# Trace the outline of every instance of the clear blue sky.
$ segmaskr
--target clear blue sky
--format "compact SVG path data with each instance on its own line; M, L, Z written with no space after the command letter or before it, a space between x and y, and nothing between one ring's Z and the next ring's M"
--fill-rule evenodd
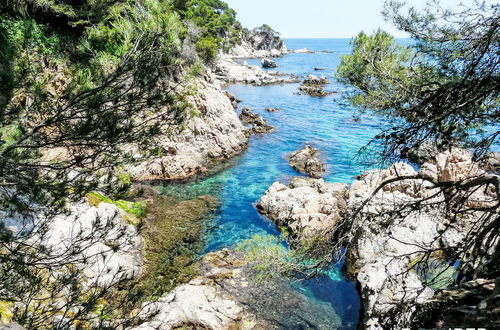
M281 33L284 38L305 38L352 37L362 30L370 33L380 27L397 37L407 37L404 33L395 29L390 22L385 22L381 14L384 0L223 0L237 11L237 17L246 28L254 28L265 23ZM426 0L412 0L408 2L412 5L422 5Z

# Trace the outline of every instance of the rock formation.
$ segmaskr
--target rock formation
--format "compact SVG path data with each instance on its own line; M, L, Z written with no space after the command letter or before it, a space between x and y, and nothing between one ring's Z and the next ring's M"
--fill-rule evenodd
M305 296L292 287L289 282L279 277L258 281L256 271L253 263L247 261L244 254L225 249L209 253L201 260L200 268L202 275L188 283L180 286L154 303L146 303L140 315L146 322L130 330L158 329L156 330L177 329L186 326L194 325L197 329L242 329L265 330L291 328L287 326L301 328L309 328L313 325L320 323L325 326L319 328L336 327L340 326L338 318L326 305L314 304Z
M319 232L339 221L343 221L350 227L352 247L348 252L347 267L358 283L364 308L363 325L369 329L401 328L412 324L416 308L427 310L425 306L441 295L445 300L446 294L442 292L433 298L435 291L421 278L422 274L409 270L419 260L423 250L460 246L475 220L469 217L481 216L476 214L462 216L455 219L447 219L443 204L445 197L442 191L430 182L452 182L484 174L467 150L455 148L437 155L432 163L424 163L418 173L407 163L397 163L385 170L373 170L360 175L348 191L348 199L342 199L347 189L333 186L320 180L297 179L287 187L277 182L272 185L257 204L258 210L280 226L286 226L296 234ZM496 197L490 189L482 188L475 191L463 202L465 206L484 207L495 205ZM399 177L410 177L418 175L426 179L415 178L397 179ZM380 188L381 183L392 179L396 180ZM407 207L413 203L418 203L418 208ZM347 216L341 219L342 213Z
M280 110L280 108L278 107L269 107L264 109L266 110L264 111L271 112L276 112Z
M251 84L257 86L275 84L299 82L297 78L293 76L288 76L275 71L266 71L259 67L247 64L246 63L240 64L233 60L233 58L226 56L222 56L217 62L215 68L215 72L217 79L226 84L231 83L242 83Z
M277 66L276 61L275 61L271 59L265 58L261 60L261 63L262 67L267 68L276 68Z
M288 52L286 46L279 36L271 32L254 30L246 34L241 34L241 43L234 46L229 50L228 54L234 58L253 58L274 57L278 57L282 56Z
M246 147L248 140L246 129L238 119L234 109L235 97L232 101L211 76L207 76L206 80L198 80L199 90L197 95L193 97L192 102L199 115L191 117L183 127L174 127L166 128L166 134L157 140L158 149L163 150L163 155L144 163L133 166L129 169L134 179L138 181L161 180L183 179L204 171L215 161L233 156ZM170 135L167 130L171 131Z
M323 161L317 158L317 154L318 150L308 145L292 153L289 157L289 162L292 167L298 172L306 174L310 177L315 178L321 178L325 170Z
M309 75L303 82L299 87L299 89L302 93L313 96L317 96L322 97L333 93L334 92L325 91L323 86L331 82L325 77L318 77L314 75Z
M254 113L247 107L243 107L239 118L244 122L252 125L251 131L254 133L266 133L274 131L276 128L268 124L267 120L260 115Z
M279 227L285 226L290 229L292 233L304 235L307 237L320 233L326 229L332 227L336 222L340 220L340 214L345 208L348 185L340 183L328 183L321 179L295 178L287 187L277 181L269 188L257 203L257 208L259 212L267 216Z

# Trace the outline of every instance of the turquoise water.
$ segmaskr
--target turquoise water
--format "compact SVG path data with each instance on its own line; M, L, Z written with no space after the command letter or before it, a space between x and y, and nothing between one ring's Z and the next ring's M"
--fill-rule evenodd
M314 74L328 76L332 82L326 89L340 92L323 98L296 95L298 84L293 84L259 87L244 85L229 85L228 90L244 101L239 106L248 106L255 112L264 116L277 129L274 133L253 136L247 150L240 156L226 164L217 174L188 183L165 186L165 191L169 193L180 193L193 196L209 193L219 198L222 203L220 210L213 218L210 231L206 238L206 252L234 245L257 234L280 235L274 225L266 218L259 215L254 204L274 181L288 183L297 173L288 165L286 155L308 143L321 150L321 156L328 165L325 180L335 182L352 182L356 176L367 169L367 165L356 158L359 148L365 145L379 130L382 123L377 118L366 116L359 121L354 121L352 110L340 97L344 87L336 83L332 77L341 55L350 52L349 39L291 39L285 41L290 49L306 48L313 50L328 50L334 53L291 54L277 60L279 72L301 75ZM294 283L294 287L323 308L328 307L334 321L329 326L324 324L286 325L291 329L356 329L360 304L354 284L343 279L338 270L334 267L328 277L323 277L306 282ZM280 111L272 113L265 112L265 107L280 107ZM325 71L314 71L314 67L323 67ZM259 60L248 60L254 64Z

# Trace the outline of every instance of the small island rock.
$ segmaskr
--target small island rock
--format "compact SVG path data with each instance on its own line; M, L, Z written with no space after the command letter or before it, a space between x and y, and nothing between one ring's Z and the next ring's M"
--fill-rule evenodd
M321 160L316 157L318 150L308 145L307 145L302 148L292 153L289 157L289 161L291 166L297 171L305 174L313 178L321 178L324 171L324 164Z

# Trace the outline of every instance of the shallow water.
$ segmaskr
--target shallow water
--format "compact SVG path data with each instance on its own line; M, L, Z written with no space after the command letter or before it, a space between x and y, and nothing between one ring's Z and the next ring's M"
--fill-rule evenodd
M325 180L335 182L352 182L355 176L367 169L367 165L356 157L358 150L374 137L382 124L377 118L365 116L359 121L353 120L353 111L340 97L344 87L335 82L332 76L340 60L341 55L350 52L349 39L291 39L285 41L290 49L307 48L311 50L329 50L333 53L293 54L277 59L278 71L303 76L308 74L325 75L333 82L326 89L340 92L323 98L296 95L298 84L257 87L246 85L232 85L227 89L243 101L238 111L245 105L269 120L270 124L277 127L275 133L253 136L247 149L243 154L224 165L224 169L212 176L189 183L168 185L163 188L166 193L183 195L187 198L202 194L212 194L223 202L219 212L213 218L211 228L206 238L206 252L234 245L257 234L280 235L275 226L266 218L259 215L254 204L274 181L288 183L293 176L299 175L289 165L285 156L308 143L319 149L328 166ZM355 329L358 320L360 304L354 283L344 280L337 268L332 268L329 276L299 283L293 283L293 287L312 301L310 311L289 311L300 318L300 313L322 313L323 317L315 323L289 323L285 320L279 320L285 329ZM272 113L265 112L265 107L280 107L280 111ZM314 71L314 67L322 67L325 71ZM259 60L247 60L253 64L258 64ZM298 318L290 317L292 321Z

